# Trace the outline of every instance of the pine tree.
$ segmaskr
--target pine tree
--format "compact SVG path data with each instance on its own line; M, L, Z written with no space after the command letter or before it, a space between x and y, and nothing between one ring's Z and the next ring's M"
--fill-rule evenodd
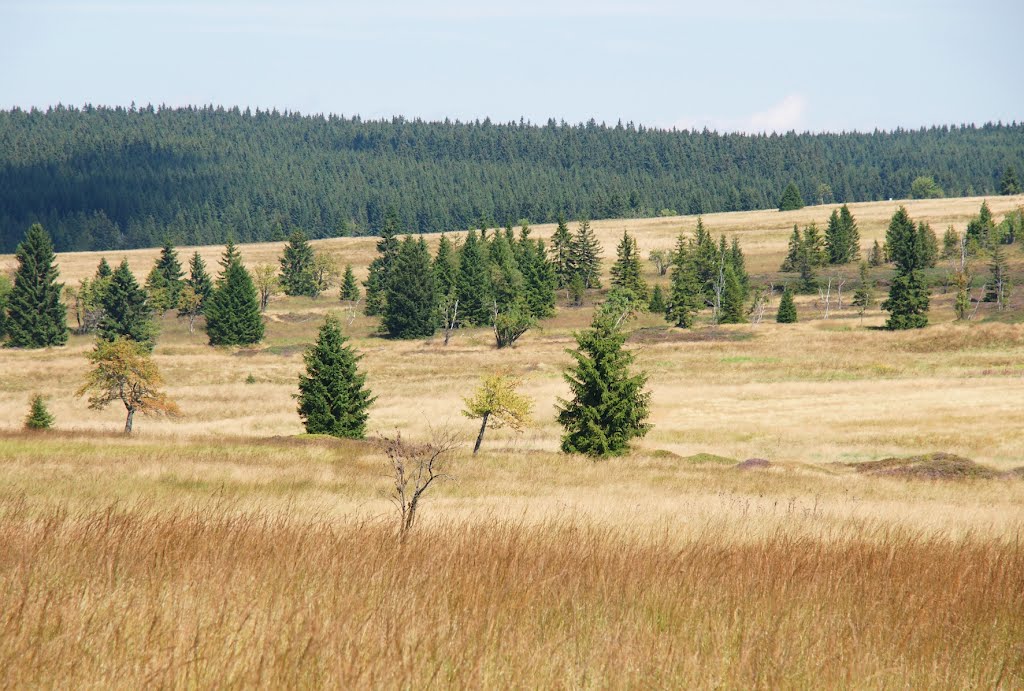
M489 244L488 253L488 260L491 282L492 312L496 309L500 312L505 311L515 303L522 299L524 280L517 263L512 247L504 234L496 233Z
M850 211L848 206L845 204L839 209L839 226L841 230L841 234L845 242L845 249L842 258L845 260L839 263L847 263L860 260L860 234L855 219Z
M749 291L749 275L746 269L745 258L737 237L733 236L727 261L732 267L743 289L744 301Z
M617 258L611 269L611 285L617 289L627 291L638 298L647 295L647 286L642 275L642 263L636 240L624 230L622 239L617 248Z
M791 288L787 287L783 291L776 317L776 323L793 323L797 322L797 312Z
M485 247L474 230L470 230L462 247L460 255L457 293L459 302L459 314L463 315L460 320L473 325L480 326L491 324L493 319L493 306L491 296L490 272L484 251Z
M724 271L724 283L721 302L721 309L717 319L719 324L736 324L746 322L745 307L746 293L731 263L726 263Z
M990 209L987 204L987 201L983 201L977 216L969 222L966 231L967 239L971 241L978 247L988 247L991 243L995 228L995 223Z
M555 292L556 284L555 267L547 258L547 251L543 240L532 240L522 232L517 244L520 270L523 276L523 290L526 306L531 316L537 319L543 319L553 316L555 311Z
M340 300L354 302L358 300L360 296L360 290L354 274L353 269L351 264L347 264L345 268L340 294Z
M36 394L32 399L29 413L24 424L25 429L34 431L51 429L54 422L54 417L48 410L42 395Z
M224 278L215 288L205 307L206 327L210 345L247 345L256 343L263 339L264 325L261 317L259 299L252 278L239 259L228 259L226 252L226 266Z
M358 371L357 364L361 358L348 343L336 318L328 316L320 330L316 343L307 350L304 356L306 372L299 376L298 411L309 434L324 434L345 438L362 439L365 435L369 408L375 399L365 385L367 375Z
M852 304L859 308L859 312L861 316L869 309L874 306L875 300L875 282L870 278L868 262L861 262L859 272L859 284L854 294Z
M991 276L984 300L986 302L995 302L997 310L1002 311L1006 305L1010 290L1009 275L1005 246L997 242L992 249L989 267Z
M884 262L884 254L878 240L876 239L869 254L868 261L869 266L875 268L882 266Z
M714 304L714 286L718 278L720 261L717 248L709 233L703 225L702 217L698 217L693 244L693 259L698 282L706 304Z
M557 288L561 289L569 286L575 271L572 261L572 255L573 239L563 216L559 213L556 230L551 238L552 246L552 260L557 283Z
M648 309L651 313L658 314L664 314L666 310L666 306L664 293L660 284L655 284L650 296L648 304Z
M687 243L684 237L680 234L673 253L672 260L669 301L665 313L666 320L678 327L689 328L693 326L696 315L704 303L703 290L698 278L695 262L695 247Z
M98 264L95 276L96 279L110 278L113 272L106 258L103 256Z
M814 269L814 264L811 260L811 254L804 248L801 252L798 262L798 270L800 274L799 291L804 294L810 294L815 293L818 289L818 281Z
M573 239L571 253L571 261L574 272L579 275L586 289L601 289L600 272L600 265L601 247L590 225L589 220L584 219L580 221L576 234Z
M921 235L914 223L910 219L905 208L901 206L894 215L887 231L886 242L890 255L896 266L896 275L892 281L888 299L882 304L882 308L890 313L885 327L892 330L926 327L928 321L927 313L929 302L929 295L920 272L924 267L924 249Z
M97 330L98 338L110 342L119 337L125 337L143 346L150 352L153 348L156 328L153 319L153 313L147 294L138 284L125 258L111 276L109 285L103 295L102 306L104 314Z
M1012 164L1005 168L1000 181L999 189L1001 195L1015 195L1021 193L1021 188L1017 176L1016 169Z
M798 187L796 186L795 182L790 182L785 189L779 203L779 211L788 211L802 209L805 205Z
M201 312L213 289L213 283L206 269L206 264L197 250L190 260L189 265L190 275L186 282L200 298L200 310Z
M367 279L364 283L365 293L365 304L364 311L367 316L376 316L384 313L386 295L388 290L393 266L397 258L399 248L398 231L398 221L393 212L389 212L386 216L377 244L378 256L370 263Z
M960 250L960 238L959 234L952 225L949 225L943 235L942 244L941 258L946 259L950 259L956 256Z
M217 278L218 283L223 282L227 275L229 267L233 264L237 263L241 263L241 256L233 240L229 237L225 245L225 249L219 262L221 270Z
M572 400L558 399L558 421L565 431L561 440L561 449L567 453L581 453L596 457L622 454L628 451L630 439L645 435L651 426L647 423L650 394L644 391L647 379L644 373L630 374L634 356L623 348L626 337L615 318L606 311L598 310L590 329L576 334L577 349L568 351L576 363L563 374L572 394Z
M923 266L927 268L934 267L937 262L939 253L938 240L930 225L923 221L918 224L919 241L922 255L921 259Z
M167 301L170 307L177 305L178 297L183 286L183 273L175 247L169 240L165 240L155 266L161 278L162 287L167 293Z
M788 246L787 255L779 269L782 272L791 272L798 271L800 255L803 247L803 240L798 227L795 223L790 237Z
M802 241L803 251L807 253L807 256L813 267L821 267L828 264L828 255L826 249L824 240L816 224L813 222L804 227Z
M280 260L281 272L280 283L285 294L291 296L313 296L315 292L313 271L314 267L314 253L306 234L300 230L294 230L290 235Z
M63 284L55 283L60 272L55 265L55 256L50 238L41 225L35 224L29 228L24 239L18 246L15 254L18 265L15 275L13 287L7 299L6 331L9 339L7 345L22 348L39 348L64 345L67 341L66 308L61 299Z
M439 296L453 295L457 289L459 268L458 257L455 246L443 233L439 240L438 247L433 262L435 288Z
M404 339L428 337L435 333L437 325L437 301L430 255L422 235L417 241L407 235L401 242L398 255L392 268L392 274L385 300L382 326L390 337Z

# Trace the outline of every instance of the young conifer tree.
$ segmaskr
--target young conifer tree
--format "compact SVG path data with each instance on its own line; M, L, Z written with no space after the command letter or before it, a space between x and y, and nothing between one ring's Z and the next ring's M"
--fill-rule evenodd
M194 289L195 294L199 296L201 309L205 304L213 290L213 283L207 271L205 263L197 250L193 255L189 262L190 277L185 282Z
M260 300L251 276L242 264L236 252L235 257L229 257L226 252L221 264L226 264L224 276L215 288L205 307L206 327L210 345L247 345L259 342L263 338L264 326L260 312Z
M34 431L51 429L54 422L54 418L45 405L45 401L42 395L37 394L33 396L30 407L29 413L25 421L25 429Z
M783 291L776 317L777 323L795 323L797 320L797 313L792 291L788 286Z
M342 301L356 302L360 296L360 290L354 274L353 269L351 264L347 264L345 268L342 284L339 296Z
M600 273L601 248L588 219L583 219L580 223L576 234L573 239L571 254L571 261L574 273L580 276L586 289L596 289L601 288Z
M929 294L921 272L925 265L925 251L922 236L913 222L909 217L905 208L901 206L895 213L888 228L886 242L890 255L896 266L896 274L892 281L888 299L882 304L882 308L890 313L885 327L891 330L895 330L925 327L928 322Z
M378 255L369 265L368 277L364 283L365 293L364 313L368 316L378 316L383 314L387 291L390 284L391 272L398 255L399 246L398 233L398 220L394 213L389 211L385 217L377 245Z
M779 211L786 211L802 209L805 205L798 187L794 182L790 182L785 189L779 203Z
M694 256L696 248L688 243L684 237L680 234L672 258L670 290L665 316L666 320L678 327L689 328L693 326L696 315L704 304L704 294L698 279Z
M305 233L297 229L290 234L288 242L280 259L281 271L280 283L285 294L291 296L313 296L315 292L314 269L314 252Z
M636 240L624 230L622 239L617 248L617 258L611 269L611 283L614 288L626 291L639 298L647 295L647 286L642 275L642 263Z
M23 348L40 348L64 345L67 341L66 307L61 299L63 285L56 282L59 272L55 264L55 256L50 238L41 225L35 224L29 228L24 239L16 249L17 267L13 286L7 298L7 317L5 325L9 346Z
M493 320L493 313L491 281L486 252L486 244L478 238L476 231L470 230L461 249L459 261L457 292L459 303L459 321L477 326L490 325Z
M147 351L153 351L156 329L153 319L153 313L147 294L138 284L125 258L119 265L112 275L109 283L102 297L103 316L97 330L98 337L105 341L111 342L120 337L124 337L144 346Z
M579 453L597 457L625 454L632 438L644 436L650 427L648 423L650 394L644 390L648 378L644 372L632 374L633 355L623 348L627 336L621 328L619 316L608 310L597 310L590 329L576 334L577 349L567 351L576 363L563 374L572 394L571 400L558 399L558 420L564 431L560 448L567 453Z
M365 436L368 411L375 398L366 386L366 374L358 371L357 366L361 358L348 343L336 318L328 316L320 330L316 343L307 350L304 357L307 372L299 376L298 411L308 433L359 439Z
M575 272L572 261L572 253L573 239L563 215L559 214L556 229L551 239L552 247L552 258L557 288L562 289L568 287Z
M727 263L724 270L724 283L723 287L720 313L718 319L719 324L737 324L746 322L745 309L746 293L731 263Z
M652 289L648 304L648 310L655 314L664 314L666 307L664 292L660 284L655 284L654 288Z
M431 258L423 237L416 240L407 235L400 245L399 252L392 269L392 276L386 296L382 325L389 337L404 339L429 337L435 333L437 325L437 302Z
M165 301L166 309L172 308L177 304L180 291L184 284L182 267L179 261L176 249L170 240L165 240L161 250L161 254L155 262L154 269L159 278L159 287L166 295Z

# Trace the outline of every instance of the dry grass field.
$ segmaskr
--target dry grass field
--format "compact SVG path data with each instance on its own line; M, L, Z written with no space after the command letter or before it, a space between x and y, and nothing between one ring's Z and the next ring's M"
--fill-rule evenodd
M134 437L122 437L123 410L95 411L73 396L86 372L90 337L73 336L65 348L40 351L0 350L0 687L295 686L388 687L1018 687L1024 685L1024 470L1024 343L1024 289L1001 316L983 306L970 324L953 323L952 295L934 294L928 329L899 333L874 330L885 314L840 310L823 320L813 297L798 298L801 323L669 329L656 315L638 319L629 343L650 379L653 429L627 457L599 462L559 454L554 410L573 330L587 326L592 308L566 309L500 353L487 329L458 331L446 348L440 340L393 342L376 336L376 320L349 313L334 291L318 299L276 298L268 308L266 341L250 349L213 349L171 314L163 318L155 358L185 416L172 420L137 418ZM397 542L384 457L374 444L305 437L292 399L306 346L331 310L341 316L378 398L369 418L371 432L426 440L432 427L448 425L466 440L450 461L452 480L431 490L410 540ZM739 236L755 282L774 281L793 223L824 225L832 206L797 211L714 214L703 219L712 232ZM481 374L500 368L522 376L537 415L526 434L490 431L479 456L469 455L476 424L458 413ZM940 234L950 224L962 231L981 198L854 204L863 247L880 237L899 202ZM859 472L846 464L933 452L957 453L991 469L987 476L932 480ZM642 252L670 248L679 232L692 233L695 217L594 222L608 265L624 228L636 235ZM376 240L347 238L314 242L364 277ZM52 433L26 434L20 428L34 393L43 393L58 422ZM93 274L100 253L59 255L65 282ZM276 262L282 243L241 246L245 263ZM157 250L123 252L142 279ZM988 199L998 220L1024 197ZM752 457L770 459L771 468L740 470L734 463ZM1024 253L1011 246L1013 272L1024 274ZM199 248L213 269L221 247Z

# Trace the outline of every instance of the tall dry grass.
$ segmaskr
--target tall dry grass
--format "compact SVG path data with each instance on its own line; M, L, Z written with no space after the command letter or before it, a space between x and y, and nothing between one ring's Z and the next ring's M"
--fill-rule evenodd
M680 541L672 533L604 527L581 519L530 525L504 520L435 523L401 545L390 527L375 522L298 519L278 511L240 511L215 501L162 511L136 505L34 512L20 499L8 497L0 505L0 682L5 687L364 687L419 688L430 686L548 688L567 687L1012 687L1024 683L1024 557L1019 540L950 539L865 524L821 540L781 530L753 543L723 541L713 532Z

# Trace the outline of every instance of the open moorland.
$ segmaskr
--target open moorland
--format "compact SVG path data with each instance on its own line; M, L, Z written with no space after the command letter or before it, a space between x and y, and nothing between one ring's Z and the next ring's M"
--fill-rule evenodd
M817 296L797 296L798 324L775 324L776 297L762 323L676 329L649 313L632 323L628 346L649 378L652 430L624 457L600 461L561 454L554 405L568 390L562 378L575 331L588 326L599 294L589 294L582 309L564 305L510 349L497 350L489 329L457 330L451 340L390 341L378 335L378 321L339 301L336 288L317 299L276 297L268 306L264 342L249 348L213 348L170 312L162 318L154 357L184 415L176 419L138 418L133 436L122 437L123 409L93 410L73 395L87 372L92 336L72 336L67 347L34 351L0 350L0 680L2 686L296 686L679 687L1014 687L1024 685L1024 288L1002 313L983 303L969 322L956 322L940 259L927 329L898 332L878 331L886 313L832 307L826 320ZM369 432L425 440L444 426L464 440L447 467L452 479L431 488L409 540L397 541L385 457L374 443L305 436L294 399L305 350L328 312L335 312L358 351L376 401L370 413ZM740 238L753 285L795 281L778 272L794 223L825 225L832 205L704 216L710 232ZM481 375L497 369L522 377L536 417L526 432L490 431L479 456L469 454L478 423L459 414ZM880 239L899 204L940 234L949 224L962 233L983 198L851 204L865 249ZM696 217L594 221L608 270L624 228L635 234L644 257L694 230ZM374 237L314 241L363 279L376 250ZM56 419L56 431L32 435L21 430L31 395L42 393ZM93 273L102 253L58 254L62 281L71 284ZM245 264L276 263L283 242L239 246ZM156 249L105 255L113 265L124 255L141 280L158 254ZM1013 282L1024 286L1024 255L1019 242L1007 248ZM1018 196L987 198L996 220L1024 203ZM213 270L222 247L177 248L182 259L198 249ZM821 271L855 283L857 266ZM647 283L668 282L647 262ZM882 295L889 268L876 270ZM0 258L0 271L15 266L9 254ZM986 260L975 259L979 287Z

